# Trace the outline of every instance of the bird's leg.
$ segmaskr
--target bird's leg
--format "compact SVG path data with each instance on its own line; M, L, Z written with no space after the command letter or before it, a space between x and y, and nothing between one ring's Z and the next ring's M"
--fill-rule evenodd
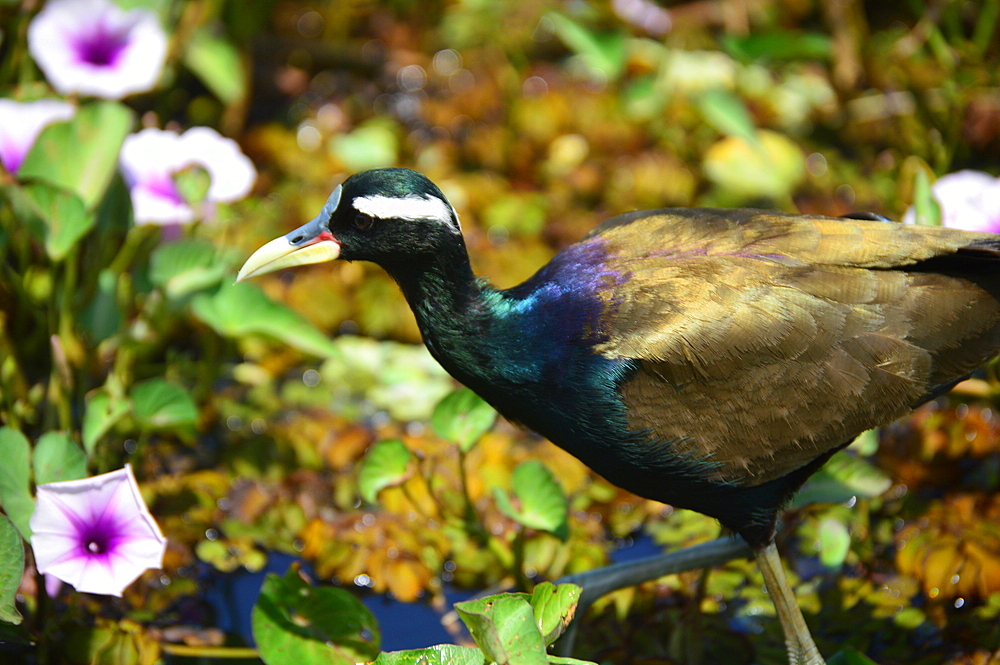
M755 550L755 556L783 629L790 665L826 665L812 638L796 599L793 591L788 583L783 566L778 554L776 545L772 542L763 548Z

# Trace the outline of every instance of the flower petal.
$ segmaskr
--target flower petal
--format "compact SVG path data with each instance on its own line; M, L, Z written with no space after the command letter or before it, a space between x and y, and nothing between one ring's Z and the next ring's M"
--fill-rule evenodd
M72 104L60 100L48 99L21 103L8 99L0 99L0 162L9 172L16 173L31 147L44 127L54 122L71 119L77 110Z
M29 51L55 89L64 94L79 93L117 100L126 95L151 89L159 79L167 53L167 38L155 13L145 9L134 9L126 13L109 0L51 0L32 21L28 30Z
M167 542L144 502L130 466L126 465L122 470L85 479L39 485L36 510L30 521L33 531L31 542L39 571L52 575L72 585L79 591L117 595L147 569L161 567Z

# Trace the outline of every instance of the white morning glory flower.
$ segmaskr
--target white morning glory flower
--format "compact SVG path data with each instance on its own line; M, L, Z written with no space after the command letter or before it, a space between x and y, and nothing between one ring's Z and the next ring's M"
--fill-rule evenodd
M66 582L82 592L121 596L124 589L147 569L161 567L167 541L144 503L130 465L126 465L123 469L85 479L44 484L37 487L37 506L29 522L32 532L31 543L38 571Z
M150 90L158 81L167 54L167 37L155 13L146 9L136 9L126 12L109 0L51 0L32 21L28 30L28 44L30 53L54 88L62 94L79 93L109 99L119 99L129 94Z
M200 216L211 216L213 203L234 201L247 196L256 180L257 173L250 159L243 154L236 142L207 127L195 127L179 135L173 131L148 128L126 138L120 154L121 171L130 189L136 223L173 224L190 222ZM204 169L208 176L208 187L200 203L187 200L178 186L178 176L192 167Z
M942 225L949 228L1000 233L1000 179L984 172L972 170L964 170L944 175L932 184L931 190L941 209ZM903 218L904 223L915 223L915 210L911 207Z
M74 116L76 108L71 104L60 100L48 99L29 102L18 102L8 99L0 99L0 162L7 171L16 173L31 147L44 127L54 122L68 120Z

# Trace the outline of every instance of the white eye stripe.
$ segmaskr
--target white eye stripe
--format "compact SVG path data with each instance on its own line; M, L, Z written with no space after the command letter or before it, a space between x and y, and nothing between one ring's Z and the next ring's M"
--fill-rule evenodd
M352 202L353 207L363 213L379 219L397 219L409 221L414 221L422 219L431 219L436 220L446 225L454 232L460 234L461 230L457 222L457 216L451 206L439 198L432 196L419 197L415 196L400 198L375 195L355 198Z

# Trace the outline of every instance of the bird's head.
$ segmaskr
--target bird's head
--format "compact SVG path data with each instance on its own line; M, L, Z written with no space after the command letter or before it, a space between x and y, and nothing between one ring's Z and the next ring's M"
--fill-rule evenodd
M464 246L457 215L440 190L423 175L409 169L387 168L367 171L353 175L333 191L318 216L303 226L264 245L251 255L239 271L237 281L285 268L337 259L374 261L389 269L399 263L416 260L435 252L450 241Z

